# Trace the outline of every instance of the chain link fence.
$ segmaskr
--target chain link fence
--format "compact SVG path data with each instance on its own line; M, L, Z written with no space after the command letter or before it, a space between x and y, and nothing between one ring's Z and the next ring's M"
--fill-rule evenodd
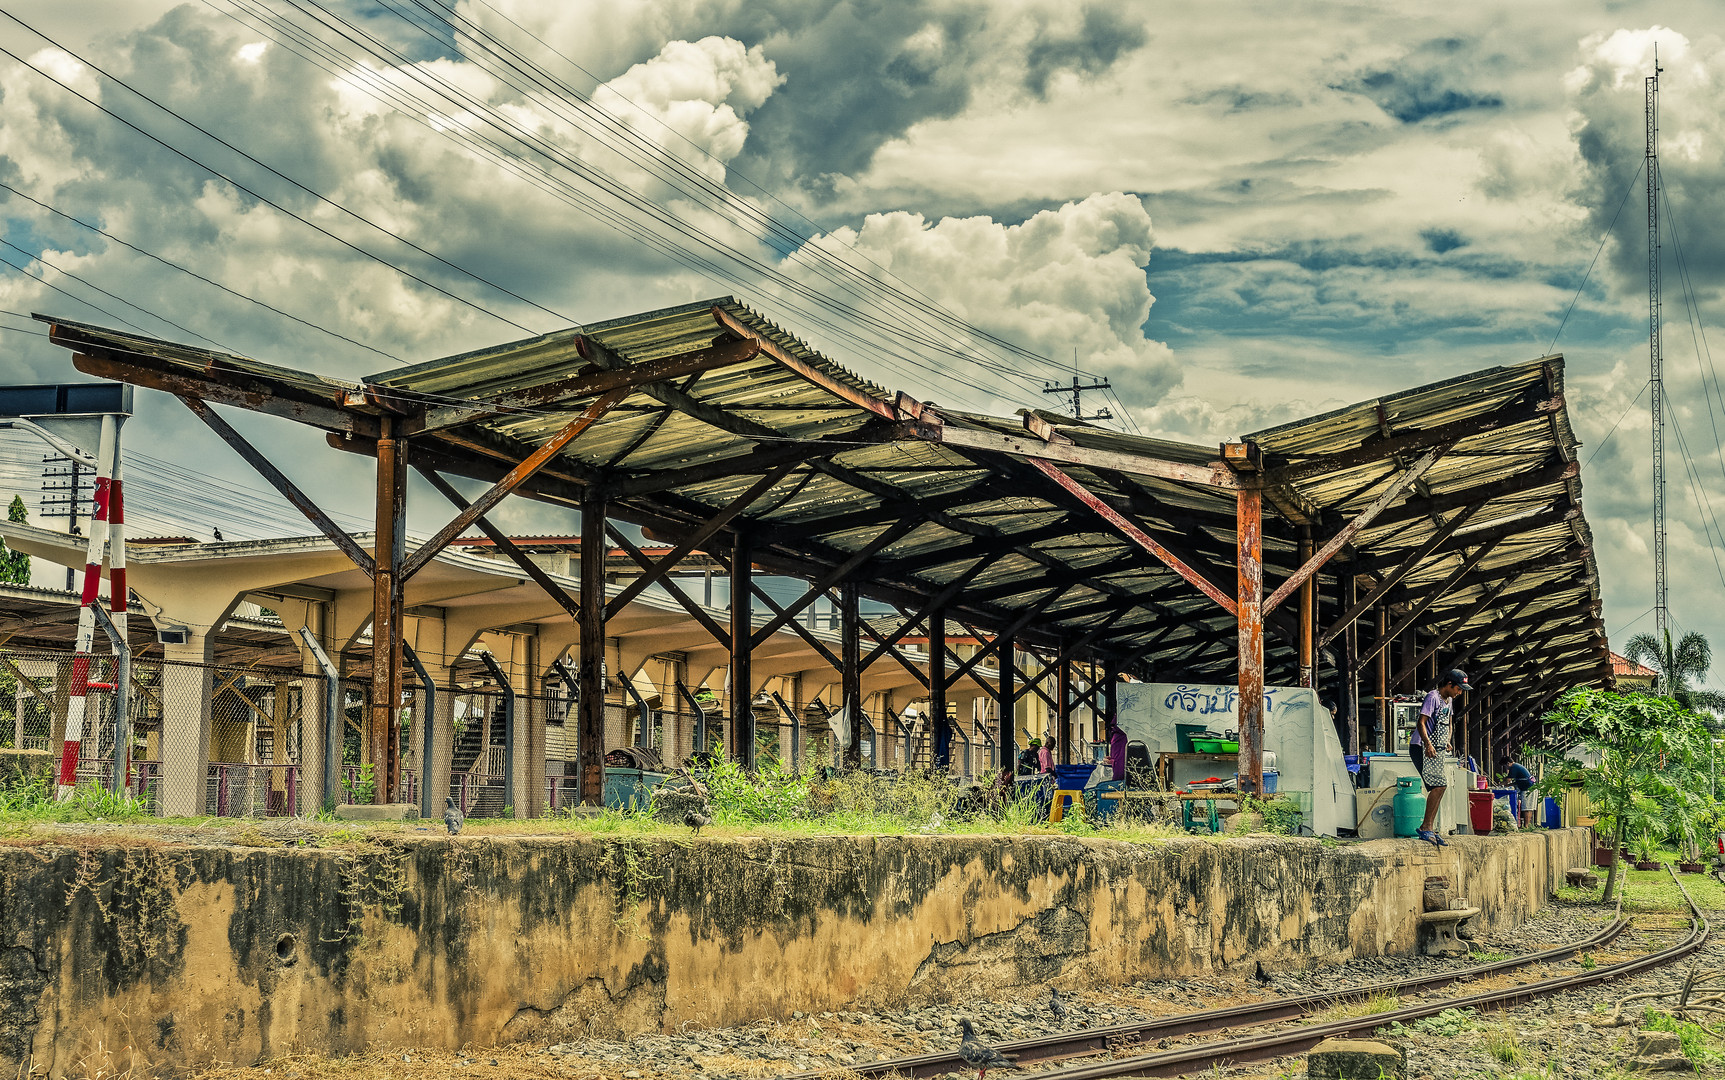
M340 790L317 795L323 777L306 772L321 760L326 702L324 677L290 670L181 663L145 656L132 661L129 746L115 754L113 657L93 656L78 774L79 783L107 787L119 760L129 792L155 812L230 817L264 817L316 813L324 803L368 802L381 778L359 759L371 688L368 680L344 679ZM614 700L605 705L604 748L641 747L654 752L667 770L684 763L700 750L730 747L727 697L704 690L641 693L647 720L633 694L619 694L613 681ZM505 697L493 686L439 688L436 715L454 727L447 792L472 817L500 817L507 807ZM65 728L73 658L70 652L0 650L0 746L40 752L57 763ZM564 685L548 681L540 694L515 695L517 762L543 747L545 808L552 813L580 803L578 722ZM756 761L806 772L841 764L841 743L826 708L817 703L796 709L769 694L754 701ZM934 725L926 718L882 712L862 715L858 735L864 768L882 772L917 772L932 767L936 754ZM1008 763L996 743L993 721L952 722L947 767L961 777L979 777ZM401 716L399 800L418 804L423 773L422 695L411 683Z

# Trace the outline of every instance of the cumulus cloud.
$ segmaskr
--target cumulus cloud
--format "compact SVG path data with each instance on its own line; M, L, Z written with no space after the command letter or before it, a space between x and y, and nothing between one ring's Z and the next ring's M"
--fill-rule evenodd
M1097 195L1036 214L1015 225L984 217L948 218L932 222L910 211L869 215L858 229L844 228L812 242L820 251L856 257L931 297L965 321L1060 363L1075 353L1084 370L1106 372L1126 394L1154 401L1179 380L1169 348L1145 336L1141 328L1154 302L1142 268L1151 260L1153 237L1151 219L1138 198L1117 192ZM1025 380L1002 386L1002 402L1021 403L1034 395L1045 369L1027 369ZM937 397L947 396L938 385L929 389Z
M1644 79L1652 74L1655 47L1664 72L1660 79L1660 177L1665 189L1667 227L1674 230L1687 258L1688 271L1708 303L1725 287L1725 195L1717 181L1725 162L1725 43L1713 36L1693 41L1678 30L1658 26L1595 32L1580 42L1580 62L1564 79L1573 113L1574 141L1585 168L1579 202L1587 207L1597 236L1610 226L1642 163L1645 148ZM1644 287L1646 269L1645 214L1627 212L1617 218L1610 259L1619 286L1630 294Z

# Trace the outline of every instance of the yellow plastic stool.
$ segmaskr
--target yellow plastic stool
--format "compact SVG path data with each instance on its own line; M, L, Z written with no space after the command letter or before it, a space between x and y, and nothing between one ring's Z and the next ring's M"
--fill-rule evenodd
M1052 823L1063 820L1065 805L1065 797L1070 796L1076 805L1082 798L1082 790L1070 789L1056 789L1053 794L1053 801L1051 805L1049 821Z

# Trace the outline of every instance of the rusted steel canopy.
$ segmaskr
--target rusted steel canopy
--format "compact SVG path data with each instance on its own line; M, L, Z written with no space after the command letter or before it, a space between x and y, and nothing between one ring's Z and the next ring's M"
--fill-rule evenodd
M1035 615L1016 635L1026 645L1052 645L1092 633L1095 650L1160 675L1213 682L1236 679L1236 617L1211 596L1235 597L1238 467L1216 448L1130 436L1039 410L1001 418L927 405L852 374L736 300L720 297L388 371L353 383L44 316L83 372L297 419L330 432L332 446L369 454L386 415L409 440L411 464L495 483L536 452L606 392L628 395L518 487L519 494L573 508L603 499L612 518L642 525L673 544L725 511L727 532L747 531L752 562L768 571L819 580L866 552L890 529L902 533L864 557L852 576L865 595L917 610L963 577L969 580L943 605L947 618L999 632ZM1609 678L1596 572L1563 394L1561 356L1461 376L1245 436L1262 492L1263 591L1268 598L1299 568L1299 526L1308 525L1324 562L1315 610L1321 641L1341 615L1337 574L1355 575L1359 594L1389 607L1392 623L1422 603L1421 628L1448 635L1438 655L1517 656L1515 639L1547 641L1560 673L1578 684ZM1296 681L1299 604L1264 612L1265 679L1272 684ZM733 504L767 475L784 474L738 512ZM1432 598L1433 587L1455 577L1451 591Z

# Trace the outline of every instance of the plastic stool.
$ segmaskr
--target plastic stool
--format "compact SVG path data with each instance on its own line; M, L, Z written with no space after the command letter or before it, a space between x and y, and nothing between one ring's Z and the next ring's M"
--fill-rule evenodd
M1053 793L1053 800L1050 808L1049 819L1051 823L1062 821L1066 804L1068 798L1081 803L1082 795L1082 789L1056 789Z

